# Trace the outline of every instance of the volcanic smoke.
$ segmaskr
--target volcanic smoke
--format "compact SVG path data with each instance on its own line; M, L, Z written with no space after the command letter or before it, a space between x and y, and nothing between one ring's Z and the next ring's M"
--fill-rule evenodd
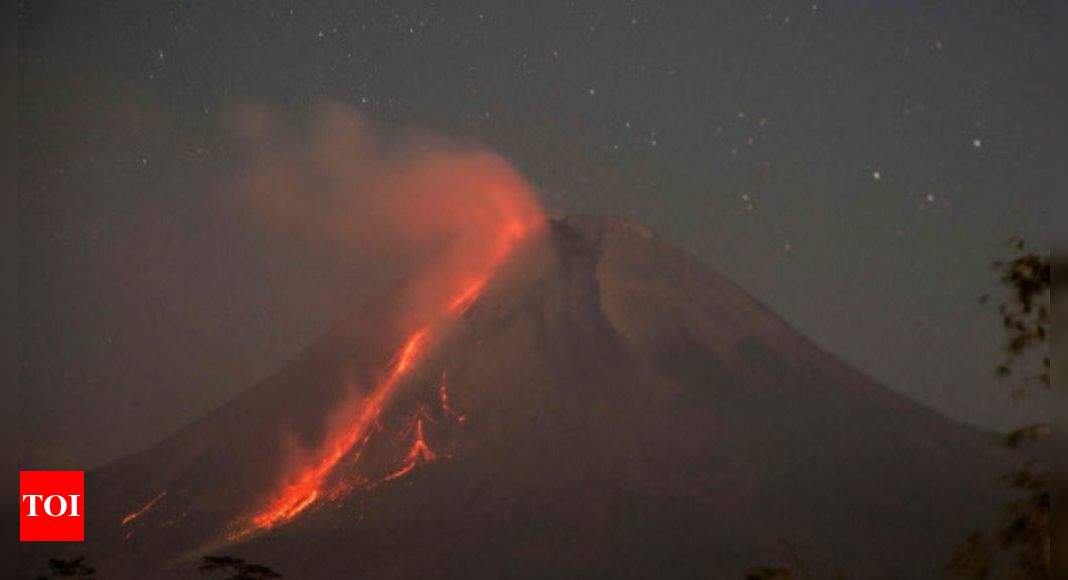
M254 145L250 172L236 184L270 224L292 234L320 236L362 255L365 260L394 260L417 265L404 273L403 307L394 323L404 337L380 380L334 409L323 442L268 486L262 504L236 522L229 538L236 539L289 522L327 495L327 481L342 460L365 443L398 389L439 337L474 304L510 253L544 222L532 189L507 161L484 150L456 146L424 135L388 141L370 132L360 116L340 106L326 104L315 113L310 129L293 131L281 127L277 115L254 109L239 111L238 127L246 141ZM421 417L414 425L414 442L403 467L385 480L403 476L435 455L425 442Z

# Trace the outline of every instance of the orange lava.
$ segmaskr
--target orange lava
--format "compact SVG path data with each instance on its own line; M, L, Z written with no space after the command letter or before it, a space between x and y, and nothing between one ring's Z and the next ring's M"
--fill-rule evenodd
M394 472L385 477L383 481L390 481L403 476L411 472L418 464L429 462L436 459L436 455L427 444L425 439L423 425L423 420L421 417L416 420L412 445L405 459L404 465Z
M163 491L149 501L138 509L124 516L121 522L121 525L125 526L130 523L139 518L149 511L160 501L166 496L167 492Z
M441 409L443 413L454 418L458 423L462 423L466 420L466 416L453 408L450 403L446 378L445 374L443 373L442 378L442 382L439 388L439 401Z
M448 311L451 314L459 314L465 311L477 298L486 284L486 279L482 278L468 283L458 296L449 304Z
M268 529L292 519L311 505L319 498L326 479L337 465L368 432L383 409L386 401L399 382L411 368L425 346L430 327L423 327L411 334L400 350L386 379L381 382L363 402L361 410L356 419L343 430L333 434L324 446L318 461L304 469L293 479L285 484L273 500L262 510L250 518L249 524L234 534L237 538L257 530Z
M541 223L541 215L524 184L522 190L496 198L490 192L484 195L494 201L489 213L499 212L496 220L482 214L480 228L491 230L475 237L480 243L469 242L455 255L449 256L413 284L423 322L405 339L394 358L388 373L362 400L353 418L337 428L331 429L313 459L285 477L279 487L259 510L240 521L230 538L236 540L258 531L267 530L290 521L321 499L330 497L331 493L324 488L330 475L341 461L362 441L366 441L379 416L383 413L396 389L417 365L421 357L448 326L468 310L483 292L492 276L520 241ZM421 417L415 426L415 439L403 467L385 478L391 480L410 472L417 464L436 458L423 437L423 425ZM447 406L447 394L442 386L442 403ZM428 301L439 306L427 308ZM473 227L460 223L458 227Z

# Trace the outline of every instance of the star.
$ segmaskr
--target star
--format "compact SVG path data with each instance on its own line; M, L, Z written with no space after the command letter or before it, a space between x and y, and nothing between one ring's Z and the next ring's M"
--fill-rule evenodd
M974 148L981 148L982 144L982 143L981 139L977 138L972 139L972 144Z
M880 180L882 176L881 172L878 170L874 170L872 173L872 178L875 180Z

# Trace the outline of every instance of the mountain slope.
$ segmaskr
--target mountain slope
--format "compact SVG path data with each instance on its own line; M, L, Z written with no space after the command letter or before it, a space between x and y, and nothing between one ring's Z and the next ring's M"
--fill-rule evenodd
M807 547L816 571L842 570L856 578L935 577L957 541L982 522L997 496L992 482L1006 460L991 438L952 422L882 387L823 351L728 281L634 223L594 218L565 218L553 221L514 255L482 295L419 362L373 430L331 474L329 492L283 526L235 537L233 527L300 454L323 440L340 404L382 373L402 335L389 329L397 310L390 298L360 308L275 375L172 438L88 476L86 551L110 577L187 576L200 554L225 552L269 564L295 578L546 577L737 577L743 570L778 559L782 539Z

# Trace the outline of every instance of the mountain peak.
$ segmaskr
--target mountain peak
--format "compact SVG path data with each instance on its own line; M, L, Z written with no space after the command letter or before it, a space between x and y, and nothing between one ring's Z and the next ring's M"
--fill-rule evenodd
M598 240L606 236L616 235L631 236L646 239L651 239L656 237L655 231L638 221L629 218L580 214L556 216L550 218L550 227L557 230L567 230L578 236L592 240Z
M331 426L350 417L336 409L369 394L365 386L398 369L396 335L380 332L374 308L352 318L356 331L328 333L288 366L214 413L143 453L94 472L87 480L93 503L85 547L112 577L180 577L189 572L189 555L224 550L309 577L622 577L739 575L749 564L768 560L781 538L827 548L840 560L827 564L866 577L915 577L918 569L938 570L947 555L937 548L971 528L990 503L993 487L975 483L1003 469L993 443L884 388L821 350L735 285L638 223L620 218L570 216L550 218L545 232L515 254L506 270L397 383L397 390L366 419L374 426L343 446L317 481L316 492L277 525L249 535L226 536L233 523L270 492L289 465L330 443Z

